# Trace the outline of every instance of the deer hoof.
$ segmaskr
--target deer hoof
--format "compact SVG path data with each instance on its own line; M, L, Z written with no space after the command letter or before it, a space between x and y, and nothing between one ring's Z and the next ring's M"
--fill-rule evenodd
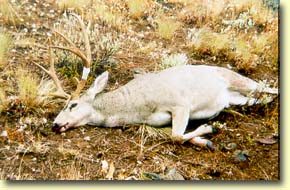
M212 128L212 134L217 134L219 130L217 129L219 128L213 127Z
M208 140L206 144L206 147L210 149L212 151L214 151L216 149L212 142L209 140Z

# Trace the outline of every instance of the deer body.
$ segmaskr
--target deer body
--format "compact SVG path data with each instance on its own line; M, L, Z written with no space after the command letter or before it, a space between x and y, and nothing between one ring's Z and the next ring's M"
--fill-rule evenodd
M205 66L183 66L168 69L156 74L146 74L131 81L125 85L114 91L98 95L94 100L93 103L94 108L102 112L104 120L102 125L112 127L126 124L145 123L154 126L159 126L171 123L171 113L173 113L176 108L183 107L189 110L189 119L199 119L208 118L213 116L229 105L229 98L228 83L214 68Z
M221 111L231 105L239 105L252 104L256 101L246 95L255 91L260 91L274 94L278 93L277 89L267 88L261 89L259 84L252 80L225 68L212 66L194 65L173 67L162 71L158 73L150 73L139 76L129 82L125 85L113 91L105 93L99 93L105 88L108 78L108 73L106 72L99 76L91 87L80 99L71 101L67 107L59 114L55 120L55 130L64 131L71 127L75 127L86 124L110 127L121 126L127 124L147 124L153 126L160 126L172 123L172 136L176 139L184 141L190 140L193 144L211 145L210 141L200 138L199 136L213 131L212 127L208 125L204 125L190 133L184 134L189 119L200 119L211 118L217 115Z

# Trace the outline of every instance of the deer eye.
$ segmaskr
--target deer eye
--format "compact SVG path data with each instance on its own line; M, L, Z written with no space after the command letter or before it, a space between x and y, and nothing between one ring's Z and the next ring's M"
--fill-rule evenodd
M74 104L71 104L70 108L69 106L70 111L75 107L77 106L77 103L72 103Z

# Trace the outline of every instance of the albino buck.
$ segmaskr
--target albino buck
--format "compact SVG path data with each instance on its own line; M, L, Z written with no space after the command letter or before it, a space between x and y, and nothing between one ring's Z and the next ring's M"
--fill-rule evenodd
M190 141L191 143L203 146L213 147L211 141L203 138L200 136L213 132L213 127L210 125L202 125L192 132L186 133L185 132L189 119L202 119L211 118L219 114L223 109L233 105L252 105L260 101L249 97L248 95L254 92L263 92L267 93L278 94L278 89L270 88L264 88L258 83L250 79L240 75L228 69L214 66L196 65L187 65L169 68L158 73L151 73L140 75L123 86L111 92L102 93L108 81L108 72L105 72L96 78L91 87L80 97L76 96L84 85L88 69L86 68L83 73L83 79L77 90L78 91L62 111L58 114L53 123L53 131L58 132L63 132L71 128L88 124L91 125L111 127L120 126L127 124L146 124L152 126L160 126L172 123L172 138L183 142ZM77 15L73 15L80 21L85 39L86 55L81 52L75 45L59 33L69 44L73 46L73 49L54 46L54 48L66 49L80 56L84 61L86 67L90 67L91 54L86 30L82 21ZM44 70L52 77L58 88L56 96L65 97L69 97L62 89L54 71L51 59L51 68L49 71L40 66Z

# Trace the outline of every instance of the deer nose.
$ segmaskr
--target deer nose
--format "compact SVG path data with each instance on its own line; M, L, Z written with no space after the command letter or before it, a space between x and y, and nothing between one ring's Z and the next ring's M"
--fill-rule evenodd
M52 130L53 132L58 133L60 132L61 126L59 124L55 123L53 123Z

